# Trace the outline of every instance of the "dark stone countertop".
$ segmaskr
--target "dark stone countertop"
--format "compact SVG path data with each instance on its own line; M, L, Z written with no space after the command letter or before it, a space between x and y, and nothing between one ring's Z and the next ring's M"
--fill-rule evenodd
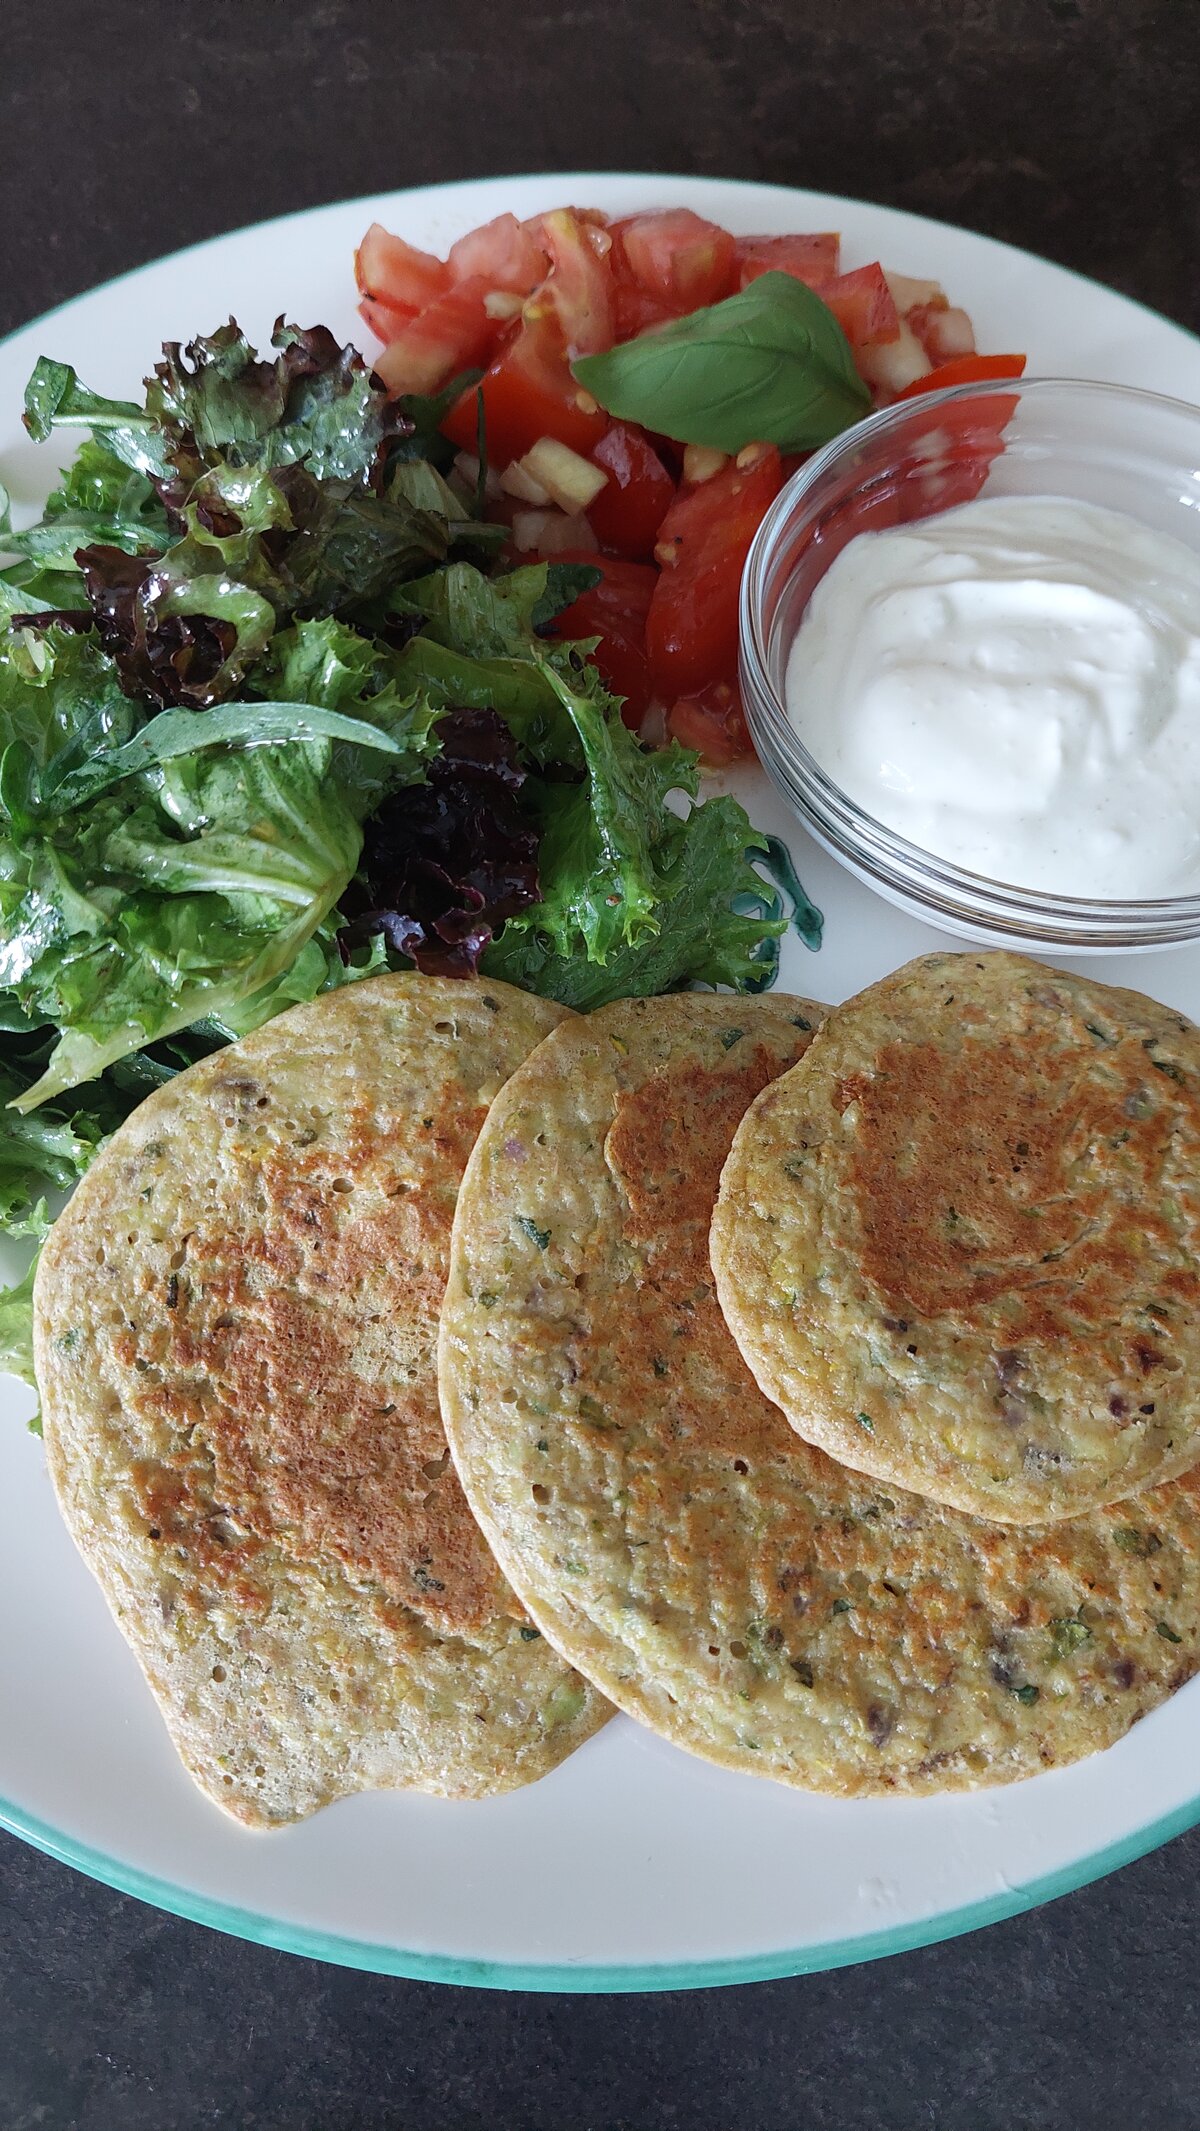
M0 15L0 332L119 271L199 238L288 209L397 185L506 170L605 167L738 175L862 195L957 221L1048 254L1200 327L1200 44L1189 0L504 0L500 0L6 0ZM0 1838L0 2131L623 2131L1016 2131L1187 2131L1200 2125L1200 2012L1197 2005L1200 1830L1099 1885L990 1931L868 1967L738 1990L636 1999L517 1998L358 1976L216 1937L91 1884L8 1838Z

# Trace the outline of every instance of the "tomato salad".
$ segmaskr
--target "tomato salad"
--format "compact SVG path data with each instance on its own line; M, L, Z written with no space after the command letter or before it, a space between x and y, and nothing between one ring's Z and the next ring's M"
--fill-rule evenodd
M801 284L812 313L786 322L798 344L825 333L825 395L841 393L841 412L820 412L804 435L809 448L874 408L939 386L1022 374L1024 356L977 355L971 320L936 283L888 272L877 262L843 272L836 233L736 236L683 207L611 220L593 210L561 208L522 222L506 213L457 240L444 262L373 224L355 256L362 317L382 343L374 368L392 393L432 394L468 371L473 379L447 409L441 430L459 450L458 471L469 482L480 480L479 443L485 446L487 515L507 523L519 554L592 564L600 579L555 621L558 635L597 638L596 663L635 729L663 729L718 767L752 751L737 691L738 595L742 569L755 532L784 481L807 454L784 424L772 442L765 412L757 434L731 436L728 405L716 427L730 450L686 439L689 423L660 412L661 428L611 411L631 404L666 408L638 382L645 356L681 345L718 344L724 326L744 345L747 317L797 308Z

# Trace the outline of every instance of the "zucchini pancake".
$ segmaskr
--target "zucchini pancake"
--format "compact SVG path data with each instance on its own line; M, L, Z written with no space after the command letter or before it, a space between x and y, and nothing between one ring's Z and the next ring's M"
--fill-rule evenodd
M930 1792L1016 1779L1109 1745L1200 1667L1200 1474L1075 1521L1026 1530L966 1516L850 1471L798 1437L759 1389L726 1328L715 1293L707 1239L722 1166L746 1107L804 1054L824 1010L801 1000L686 995L621 1003L561 1025L515 1074L491 1109L459 1194L439 1348L444 1425L469 1499L510 1579L549 1640L623 1709L690 1751L728 1765L830 1793Z
M1180 1474L1200 1458L1200 1032L1182 1015L1149 999L1009 954L937 954L915 961L837 1009L801 1064L760 1097L739 1129L723 1178L713 1232L713 1259L725 1316L757 1381L807 1440L877 1480L998 1521L1035 1522L1069 1518Z
M509 1073L564 1015L560 1007L501 984L410 975L360 981L285 1014L151 1094L101 1151L46 1243L35 1290L35 1340L49 1466L65 1519L146 1673L183 1761L208 1795L245 1823L292 1821L342 1793L392 1785L471 1797L530 1782L562 1760L611 1713L538 1634L498 1571L462 1496L438 1418L435 1342L456 1190L476 1132Z

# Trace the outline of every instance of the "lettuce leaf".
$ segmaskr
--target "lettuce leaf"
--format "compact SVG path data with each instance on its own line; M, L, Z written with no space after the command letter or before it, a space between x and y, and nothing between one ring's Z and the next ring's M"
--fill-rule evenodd
M7 1235L42 1237L51 1221L46 1194L67 1193L85 1171L98 1145L120 1120L126 1108L101 1091L79 1106L51 1106L28 1117L6 1107L32 1083L22 1070L24 1058L9 1058L0 1036L0 1150L0 1223Z
M573 592L542 563L490 581L464 562L403 586L392 605L421 619L422 627L397 660L406 680L458 717L464 704L480 715L501 714L529 769L520 792L521 813L536 832L538 899L506 914L494 892L473 902L461 822L470 786L459 786L443 803L438 843L424 814L419 838L423 865L440 863L439 903L425 874L426 901L416 910L417 880L404 868L396 837L367 841L364 900L349 938L359 938L373 919L420 964L451 933L458 961L583 1008L699 982L760 987L772 981L784 924L779 897L754 868L768 848L731 797L694 804L698 786L697 757L677 746L646 751L629 731L582 646L544 642L537 632L556 594ZM503 840L476 833L477 848L497 866L528 866L528 846L495 808Z
M519 795L526 778L511 731L495 711L460 709L447 714L438 722L439 753L430 765L426 782L390 796L367 827L359 888L343 905L352 920L338 936L344 952L376 933L424 973L454 976L473 974L498 924L538 900L538 828L520 808Z
M84 426L101 435L111 455L128 468L166 484L191 482L207 459L217 456L236 466L283 466L305 461L315 478L354 481L375 476L392 440L410 434L413 424L352 346L341 347L324 326L301 330L278 319L272 338L276 360L261 360L234 322L188 344L168 343L148 385L144 407L95 394L82 384L71 366L42 358L26 389L25 426L35 441L45 441L58 425Z
M161 550L170 539L169 519L148 477L124 464L101 439L87 438L46 503L41 522L24 531L0 530L0 547L23 557L33 566L24 579L28 589L34 589L38 573L55 573L55 603L74 593L83 605L85 593L75 559L77 549L104 542L132 555L148 548Z
M0 1372L15 1376L36 1388L33 1354L33 1288L37 1264L37 1253L21 1279L6 1289L0 1289ZM35 1416L28 1424L32 1432L41 1435L40 1416Z
M205 708L231 697L280 628L296 617L340 615L369 626L381 621L396 581L444 561L456 542L489 549L504 538L503 528L478 524L432 466L400 455L416 425L354 349L340 347L323 326L305 331L279 321L274 334L275 360L261 360L233 322L183 349L170 343L147 386L145 408L91 394L68 365L40 362L27 389L26 425L39 438L63 422L90 425L93 436L38 526L0 539L20 560L6 577L75 628L92 621L128 695L149 706Z
M364 815L386 788L418 777L432 740L433 708L396 688L383 651L358 661L332 623L296 624L269 679L353 706L357 718L299 698L233 706L202 716L176 710L127 731L136 716L93 642L52 628L36 642L37 662L19 633L0 646L0 712L13 736L0 759L0 980L30 1020L54 1024L59 1037L41 1075L12 1099L21 1113L95 1076L118 1059L204 1019L230 1028L267 1011L305 947L332 913L358 866ZM314 988L332 976L328 946Z
M774 980L779 936L787 929L779 898L755 870L753 861L768 850L739 804L727 795L693 805L698 786L697 757L683 748L641 749L600 685L594 669L581 663L572 684L543 659L540 669L573 721L585 761L586 781L573 786L547 777L530 781L529 791L543 830L539 850L540 901L510 920L482 960L487 972L585 1011L625 996L647 996L697 983L758 990Z

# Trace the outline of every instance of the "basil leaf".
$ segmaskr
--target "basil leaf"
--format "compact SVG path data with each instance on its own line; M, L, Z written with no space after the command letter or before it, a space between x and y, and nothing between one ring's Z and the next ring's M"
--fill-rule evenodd
M769 271L732 298L602 353L575 360L574 375L609 413L680 441L734 453L750 442L772 442L791 452L824 444L871 410L870 393L856 371L848 342L835 316L813 291L790 275Z

